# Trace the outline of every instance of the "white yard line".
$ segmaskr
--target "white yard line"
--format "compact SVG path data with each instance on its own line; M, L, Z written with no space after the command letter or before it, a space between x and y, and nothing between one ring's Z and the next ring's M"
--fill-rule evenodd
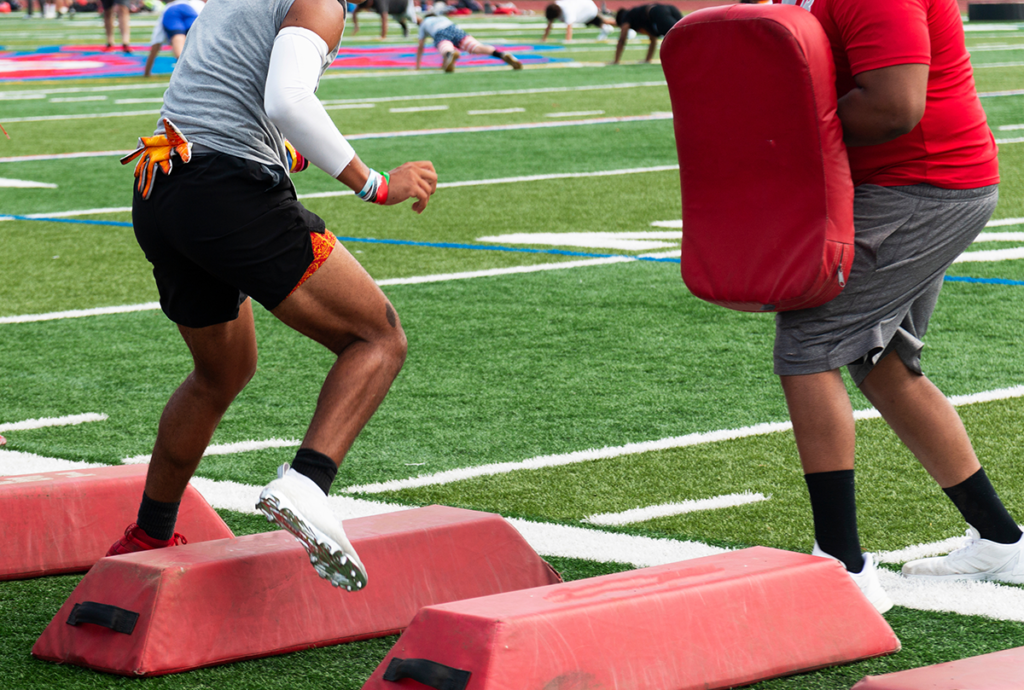
M505 114L518 113L525 112L525 108L517 107L510 108L497 109L485 110L471 110L467 111L467 115L482 115Z
M1007 145L1011 144L1024 143L1024 137L1016 137L1018 138L1002 139L995 139L995 143L998 145Z
M85 413L74 415L68 415L59 417L39 418L0 424L0 432L29 430L52 427L75 425L86 423L103 421L109 418L106 414L94 413Z
M664 81L637 82L617 84L506 90L484 91L456 93L416 95L354 99L326 100L322 102L327 110L347 107L370 107L377 103L465 98L591 91L666 86ZM69 115L41 115L3 119L4 123L36 122L69 119L81 119L122 117L159 114L160 110L142 110L138 111L123 111ZM55 93L68 93L86 91L112 91L121 89L114 87L86 89L59 89L36 92L0 92L0 101L29 98L33 99ZM140 88L156 88L150 86Z
M618 562L637 567L649 567L723 553L729 550L697 542L663 539L612 533L586 528L514 519L507 519L541 556L557 556L601 562ZM935 583L924 580L911 580L883 569L879 573L883 586L897 605L920 610L950 611L964 615L981 615L998 620L1024 621L1024 591L991 583L951 582ZM254 507L262 487L227 481L193 478L192 484L214 508L257 515ZM25 475L47 472L95 468L96 464L63 460L14 451L0 450L0 476ZM336 515L343 520L411 509L405 506L333 495L329 500Z
M444 111L448 110L450 106L446 105L433 105L429 106L396 107L389 108L389 112L398 114L405 113L427 112L434 111Z
M0 178L0 188L43 188L54 189L58 188L58 185L50 183L34 182L36 181L5 178Z
M542 469L674 448L678 448L788 431L793 427L790 421L763 423L746 427L694 433L651 441L632 443L619 446L598 448L559 454L539 456L525 460L459 468L421 476L347 487L343 490L352 493L379 493L426 486L442 485L479 477L499 475L517 471ZM952 396L948 399L955 406L1024 397L1024 385L960 396ZM873 408L854 411L855 419L861 420L881 418L879 412Z
M581 111L559 112L547 113L545 117L553 118L572 117L585 117L598 115L602 115L606 112L603 110L593 110L589 111Z
M754 493L746 492L729 494L702 499L693 499L677 502L637 508L619 512L595 514L587 517L581 522L601 526L620 526L648 521L656 518L673 516L702 511L733 507L769 500L770 499L759 492Z
M241 453L274 448L297 448L301 440L293 439L280 439L276 438L262 441L245 441L210 445L206 449L202 457ZM122 459L121 464L141 464L150 462L151 454L145 454Z
M154 310L160 308L158 302L150 302L141 304L106 307L91 309L73 310L36 314L31 314L15 316L0 317L0 324L23 323L56 320L102 315Z
M973 251L965 252L953 261L954 264L980 262L995 262L1020 259L1024 258L1024 247L1018 247L1004 249Z

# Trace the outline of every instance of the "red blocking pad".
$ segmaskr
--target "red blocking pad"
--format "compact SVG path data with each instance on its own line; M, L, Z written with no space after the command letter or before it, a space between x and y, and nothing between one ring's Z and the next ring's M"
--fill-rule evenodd
M899 651L900 643L889 626L868 602L837 561L761 547L557 585L422 608L362 690L509 690L642 688L646 690L705 690L736 687L763 680Z
M1024 646L1003 651L880 676L868 676L855 685L853 690L1021 690L1024 686Z
M817 20L807 11L790 5L733 4L693 12L674 25L663 41L661 57L672 104L674 130L680 166L683 225L681 273L692 294L716 304L743 311L782 311L817 306L840 294L853 262L853 183L836 108L834 63L827 37Z
M498 515L437 506L344 521L346 531L368 571L368 587L355 593L336 588L317 576L303 547L288 533L279 531L101 559L83 579L32 648L33 656L124 675L159 675L250 658L392 634L403 630L423 606L559 582L559 576L541 559L510 524Z
M100 559L136 518L144 487L147 465L117 466L98 466L88 468L46 473L0 477L0 542L3 546L0 562L0 580L19 579L87 570ZM182 500L176 529L192 543L233 537L232 532L194 487L188 486Z

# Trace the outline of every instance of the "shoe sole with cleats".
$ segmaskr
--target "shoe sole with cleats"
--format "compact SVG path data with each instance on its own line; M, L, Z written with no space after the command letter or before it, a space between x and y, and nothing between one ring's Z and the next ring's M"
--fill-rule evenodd
M348 592L364 588L367 583L367 575L354 551L347 553L342 545L305 520L286 497L265 489L256 505L269 521L278 524L298 539L308 553L310 561L319 576L337 587L344 587Z

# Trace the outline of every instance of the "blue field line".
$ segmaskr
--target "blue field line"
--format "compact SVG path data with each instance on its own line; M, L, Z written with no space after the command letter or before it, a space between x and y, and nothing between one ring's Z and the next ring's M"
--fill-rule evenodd
M1024 286L1024 281L996 278L980 278L960 276L946 276L944 281L951 282L958 282L999 285Z
M625 258L643 261L670 263L680 263L680 258L664 257L650 257L630 255L595 253L580 252L555 249L537 249L505 246L499 245L481 245L454 243L441 243L404 240L364 238L346 237L338 235L336 239L346 242L385 244L435 248L457 249L511 252L554 255L589 258Z
M623 258L650 262L679 264L681 259L673 257L654 257L616 254L581 252L557 249L540 249L494 245L482 245L441 242L429 242L406 240L370 238L361 238L337 235L339 241L351 243L365 243L434 248L508 252L564 256L586 258ZM119 227L133 227L131 222L71 219L52 217L39 217L3 214L0 219L35 221L114 226ZM946 276L944 281L983 284L1017 286L1024 286L1024 281L996 278L980 278L960 276Z

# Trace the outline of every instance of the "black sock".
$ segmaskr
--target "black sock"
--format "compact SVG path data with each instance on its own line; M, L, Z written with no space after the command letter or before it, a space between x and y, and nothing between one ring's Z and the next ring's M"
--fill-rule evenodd
M314 450L300 447L290 467L314 481L326 495L337 473L338 467L331 458Z
M855 496L854 469L806 474L805 479L808 487L814 521L815 538L821 550L843 562L849 572L859 573L863 570L864 564L857 528Z
M1004 544L1012 544L1020 540L1022 533L1017 524L1009 514L990 482L982 467L973 475L957 485L943 489L969 524L978 530L983 539Z
M495 49L493 53L492 54L493 56L499 59L503 59L504 52L499 49Z
M137 524L150 538L166 541L173 537L180 502L168 503L153 500L144 493L137 518Z

